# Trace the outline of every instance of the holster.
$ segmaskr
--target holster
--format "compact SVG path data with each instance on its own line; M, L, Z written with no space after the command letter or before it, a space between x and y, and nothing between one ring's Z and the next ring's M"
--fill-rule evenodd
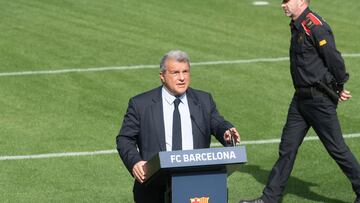
M327 95L331 99L334 104L338 104L339 98L339 94L338 90L336 90L332 87L334 86L329 86L321 81L319 81L315 83L315 87L320 91Z

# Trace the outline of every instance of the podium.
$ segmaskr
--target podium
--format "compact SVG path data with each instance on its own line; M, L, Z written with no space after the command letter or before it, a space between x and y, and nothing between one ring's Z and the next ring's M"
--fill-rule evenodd
M167 190L168 191L165 198L166 203L225 203L228 201L227 188L227 178L229 171L229 165L242 164L247 162L246 151L245 146L240 146L238 147L210 148L178 151L164 151L160 152L149 160L146 165L148 178L145 182L146 186L150 188L152 184L166 184Z

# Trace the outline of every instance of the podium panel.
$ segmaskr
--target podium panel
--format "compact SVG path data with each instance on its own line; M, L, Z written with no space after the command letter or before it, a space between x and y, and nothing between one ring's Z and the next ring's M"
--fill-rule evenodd
M181 174L174 174L172 177L172 203L191 203L189 202L197 203L201 203L205 202L212 203L220 202L227 203L227 175L226 171L217 171L215 172L187 173Z
M146 165L148 178L144 183L151 188L151 184L158 183L167 185L166 202L177 203L182 203L186 202L191 203L227 203L227 179L228 173L227 166L246 163L247 160L245 146L240 146L238 147L210 148L178 151L164 151L160 152L148 161Z

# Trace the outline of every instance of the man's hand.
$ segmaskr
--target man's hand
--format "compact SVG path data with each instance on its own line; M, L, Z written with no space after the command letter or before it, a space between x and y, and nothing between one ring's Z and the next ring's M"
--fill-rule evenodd
M137 181L141 183L143 183L145 181L146 177L146 169L145 164L148 162L144 161L141 161L137 162L134 166L132 170L132 173Z
M235 143L232 144L239 144L240 142L240 136L237 130L235 129L237 128L230 128L229 130L225 131L224 135L224 139L229 145L232 141L232 138L231 138L233 135L233 138L235 142Z
M343 89L340 94L339 97L339 102L343 101L347 101L348 100L352 97L350 93L350 91L348 91L344 89Z

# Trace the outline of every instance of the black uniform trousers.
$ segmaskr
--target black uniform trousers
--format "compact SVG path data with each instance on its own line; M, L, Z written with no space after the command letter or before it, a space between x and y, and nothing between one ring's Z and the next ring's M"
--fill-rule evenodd
M356 159L345 143L342 134L336 111L337 105L332 102L328 97L319 92L311 91L309 96L296 93L293 98L288 111L287 121L284 127L279 148L279 157L272 170L269 176L268 183L264 189L262 198L265 203L272 202L277 202L281 197L289 177L293 168L298 149L310 127L314 129L323 144L330 155L336 162L351 182L353 189L358 196L360 196L360 166Z

